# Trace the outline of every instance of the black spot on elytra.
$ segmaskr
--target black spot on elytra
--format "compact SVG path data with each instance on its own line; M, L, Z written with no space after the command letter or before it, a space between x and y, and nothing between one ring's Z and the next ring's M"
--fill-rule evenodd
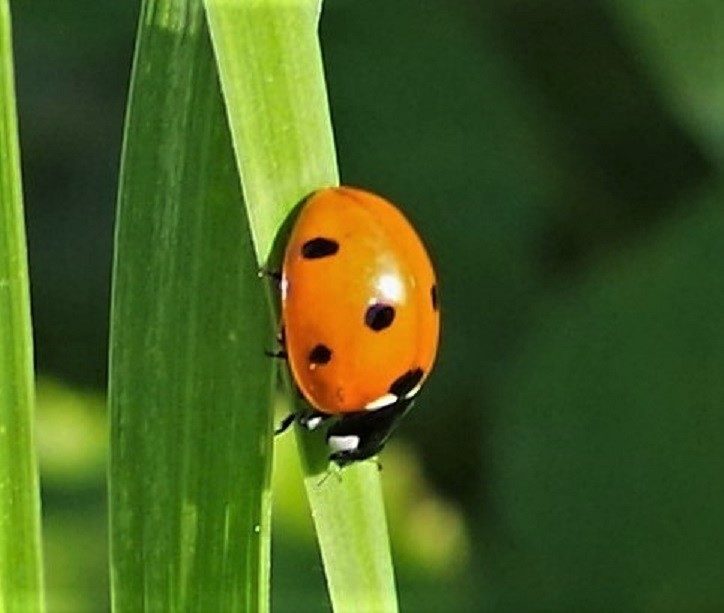
M306 259L317 259L331 256L337 253L339 249L339 243L331 239L322 237L318 237L305 242L302 247L302 256Z
M308 358L310 363L319 365L323 365L328 363L331 359L332 355L332 351L326 346L322 344L317 344L310 352Z
M365 314L365 324L374 331L380 331L390 326L394 320L395 314L395 309L391 306L377 303L369 306Z
M424 372L421 368L407 371L406 373L396 379L390 387L389 391L396 396L401 398L406 396L410 391L414 389L421 380L423 376Z
M437 285L436 284L431 287L431 299L433 308L436 312L439 308Z

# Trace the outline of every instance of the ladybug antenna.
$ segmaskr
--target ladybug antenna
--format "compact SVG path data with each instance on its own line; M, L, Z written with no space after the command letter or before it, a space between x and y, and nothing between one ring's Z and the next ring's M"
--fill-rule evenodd
M324 475L317 484L317 487L322 487L333 473L341 484L342 478L341 472L342 470L336 463L331 463L328 467Z

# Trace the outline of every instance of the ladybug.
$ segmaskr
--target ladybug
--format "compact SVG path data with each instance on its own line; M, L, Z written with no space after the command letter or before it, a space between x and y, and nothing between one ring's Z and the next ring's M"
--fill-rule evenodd
M288 416L276 432L283 432L294 420L310 430L330 419L326 439L331 452L329 459L341 467L377 455L412 404L432 368L437 351L440 322L437 283L433 267L423 243L407 219L392 203L375 194L349 187L332 187L315 192L303 202L287 243L279 281L281 296L282 340L293 379L313 410Z

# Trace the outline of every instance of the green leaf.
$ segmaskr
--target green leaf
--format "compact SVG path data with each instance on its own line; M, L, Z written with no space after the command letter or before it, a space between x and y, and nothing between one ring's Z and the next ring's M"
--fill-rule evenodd
M314 190L339 183L317 28L320 4L317 0L205 0L207 12L250 222L260 263L275 262L274 241L293 207ZM327 453L317 436L298 431L306 487L318 538L334 611L397 610L393 571L377 466L370 462L351 467L323 481Z
M266 262L281 226L293 207L305 196L321 187L339 184L338 174L320 50L316 31L320 0L206 0L207 12L248 212L259 262Z
M0 0L0 611L24 613L44 610L42 583L38 476L32 427L34 398L32 339L29 290L15 101L10 14L7 0Z
M574 611L719 611L724 607L724 477L724 384L721 373L724 362L724 280L719 263L724 259L724 214L721 203L724 192L720 187L686 207L686 213L640 244L625 250L579 285L552 296L540 313L521 358L507 379L483 449L489 460L485 478L495 520L485 535L486 551L482 555L494 611L527 610Z
M268 611L269 554L272 366L263 351L274 342L262 281L258 277L215 66L200 0L146 0L142 7L126 125L118 208L113 279L110 370L111 454L110 474L112 599L114 611Z
M637 52L636 59L649 69L664 98L677 115L682 124L687 126L713 160L721 165L724 160L724 115L721 111L724 101L724 4L717 0L669 0L665 2L650 2L646 0L609 0L614 17L620 21L621 30L630 37L632 45Z

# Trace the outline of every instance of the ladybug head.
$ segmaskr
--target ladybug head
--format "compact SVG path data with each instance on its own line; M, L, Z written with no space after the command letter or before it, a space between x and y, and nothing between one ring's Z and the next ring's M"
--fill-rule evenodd
M374 456L381 451L400 420L413 405L414 398L401 398L396 402L384 408L353 413L346 415L330 426L325 437L331 452L329 459L341 468L355 462L364 460Z

